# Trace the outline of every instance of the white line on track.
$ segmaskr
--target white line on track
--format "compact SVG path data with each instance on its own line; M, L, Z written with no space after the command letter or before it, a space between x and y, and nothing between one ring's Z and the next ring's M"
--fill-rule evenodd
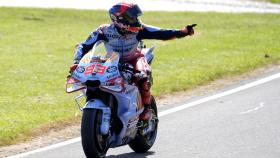
M260 105L252 109L246 110L248 111L240 112L239 115L247 114L252 112L257 111L263 108L264 107L264 103L262 102L261 101Z
M81 141L81 138L79 137L77 138L71 139L67 141L62 142L57 144L55 144L41 148L31 151L17 155L11 156L7 158L20 158L33 154L49 150L57 148L71 144Z
M186 109L192 107L199 105L206 102L210 101L226 96L245 90L262 84L269 82L276 79L280 78L280 73L278 73L273 75L272 75L253 82L249 83L233 89L211 96L203 98L199 100L176 107L160 112L159 113L159 117L160 117ZM42 148L28 152L17 155L15 155L7 158L19 158L40 152L49 150L57 148L71 144L79 142L82 139L79 137L73 139L56 144L52 145Z

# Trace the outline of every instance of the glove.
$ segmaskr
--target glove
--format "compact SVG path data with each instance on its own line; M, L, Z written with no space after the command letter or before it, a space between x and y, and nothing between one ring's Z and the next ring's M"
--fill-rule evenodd
M74 64L71 66L70 67L69 73L73 73L77 67L78 65L79 64Z
M187 25L186 28L188 31L188 35L192 36L194 33L194 29L193 28L198 24L193 24L191 25Z
M188 36L192 36L194 33L194 29L193 28L198 24L191 24L193 25L188 25L184 28L181 30L180 29L180 33L175 37L180 38L190 35Z

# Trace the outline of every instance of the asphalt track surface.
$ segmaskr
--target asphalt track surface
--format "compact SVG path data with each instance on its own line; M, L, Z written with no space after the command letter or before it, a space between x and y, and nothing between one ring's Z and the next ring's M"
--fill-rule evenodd
M160 121L158 135L156 142L149 152L145 154L136 154L127 146L111 149L107 153L107 158L186 158L190 157L195 158L232 158L236 157L241 158L278 158L280 154L280 70L272 75L253 81L248 81L206 96L194 99L189 102L182 105L172 107L168 110L164 109L159 109L160 113ZM63 146L51 148L50 149L32 154L21 155L13 157L34 158L81 158L85 157L82 150L81 143L77 138L74 142Z

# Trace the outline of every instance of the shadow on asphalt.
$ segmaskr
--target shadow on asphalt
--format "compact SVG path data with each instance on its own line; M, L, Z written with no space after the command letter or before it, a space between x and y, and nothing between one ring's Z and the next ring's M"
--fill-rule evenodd
M156 152L150 151L146 153L143 153L139 154L141 153L136 153L134 152L117 155L114 155L106 156L106 158L148 158L146 157L150 155L154 155L154 153Z

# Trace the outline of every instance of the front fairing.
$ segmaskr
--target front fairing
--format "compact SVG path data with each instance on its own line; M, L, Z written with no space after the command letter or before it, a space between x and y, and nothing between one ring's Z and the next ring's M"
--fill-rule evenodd
M92 80L90 81L98 80L102 83L103 82L105 82L115 77L121 76L120 75L120 71L119 73L118 66L119 58L117 54L113 54L114 58L103 59L97 58L95 57L93 53L90 52L83 57L79 64L77 68L72 75L74 78L82 82L83 83L87 81Z
M123 80L119 71L118 64L119 66L119 61L120 57L118 53L114 52L109 52L102 43L100 44L96 44L91 51L84 56L81 60L76 70L73 72L72 77L78 80L82 83L86 83L88 81L99 81L100 83L100 88L108 89L110 90L119 92L123 90Z

